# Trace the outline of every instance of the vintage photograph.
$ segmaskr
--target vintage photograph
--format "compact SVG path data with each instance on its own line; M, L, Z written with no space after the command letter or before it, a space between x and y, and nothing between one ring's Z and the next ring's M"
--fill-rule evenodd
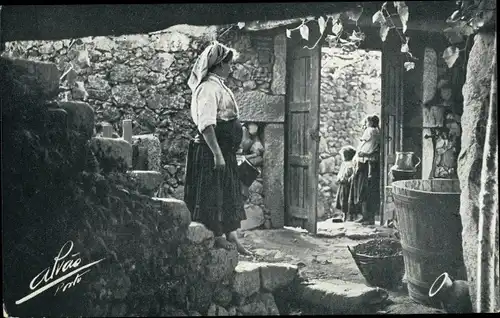
M3 317L133 317L489 313L500 312L498 183L497 72L496 0L444 0L434 1L287 2L22 5L0 5L2 262Z

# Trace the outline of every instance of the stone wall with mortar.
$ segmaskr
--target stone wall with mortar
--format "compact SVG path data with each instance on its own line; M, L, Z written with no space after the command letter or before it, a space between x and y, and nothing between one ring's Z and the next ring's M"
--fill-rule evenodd
M337 188L336 177L342 161L339 152L343 146L351 145L357 148L362 132L362 121L365 116L374 113L380 116L381 104L381 52L359 50L347 53L340 49L324 47L322 48L321 77L320 132L321 136L319 147L320 162L319 167L319 189L320 193L318 205L318 217L326 217L335 211L334 206Z
M279 314L274 295L280 288L284 288L297 281L298 268L292 265L238 263L238 253L234 250L219 249L215 245L213 233L199 223L191 222L190 213L182 201L170 198L156 198L138 192L126 173L132 157L132 145L121 139L92 137L92 129L95 123L92 107L83 102L50 102L57 94L60 74L54 64L0 58L2 81L2 117L9 120L3 127L2 149L10 154L6 161L8 168L2 172L9 184L1 192L8 197L3 203L2 215L6 237L3 243L10 248L3 256L4 276L4 299L7 310L12 316L133 316L266 315ZM41 270L50 269L58 252L63 246L72 247L72 260L73 268L102 260L81 277L58 287L62 290L41 294L18 306L15 301L27 295L31 281ZM116 163L103 170L103 163ZM54 280L64 274L57 272ZM65 244L70 239L75 245Z
M11 42L6 44L6 54L10 56L55 63L63 76L58 100L86 101L94 109L97 122L109 122L120 136L123 119L132 119L134 135L155 134L161 141L161 171L164 177L161 191L164 195L182 199L186 157L189 140L197 132L190 118L190 107L191 92L186 83L195 59L207 45L221 33L218 27L175 26L164 33L148 35L132 35L116 37L90 37L72 40ZM227 83L234 92L240 106L242 123L284 121L284 58L275 66L274 48L275 44L274 36L230 31L217 40L237 50L234 68ZM246 203L247 210L261 218L264 213L271 219L264 206L262 179L257 180ZM272 74L278 67L278 75L273 78ZM267 109L268 105L279 105Z

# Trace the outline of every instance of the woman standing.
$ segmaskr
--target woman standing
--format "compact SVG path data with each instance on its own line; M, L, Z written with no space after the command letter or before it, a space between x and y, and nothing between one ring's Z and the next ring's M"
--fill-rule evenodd
M188 84L192 91L191 116L198 129L198 135L190 142L186 167L186 180L184 200L192 216L192 220L202 223L210 230L214 232L217 246L228 249L234 248L230 242L235 243L239 253L246 255L250 254L238 240L235 230L239 228L242 220L246 219L237 168L236 154L242 139L242 127L238 119L238 108L233 94L224 82L229 75L233 53L231 49L215 41L204 50L195 63Z
M379 116L373 115L366 118L364 124L365 129L356 155L356 169L351 183L350 204L361 208L362 217L356 221L366 225L374 225L375 217L380 208L380 163L379 159L380 145Z

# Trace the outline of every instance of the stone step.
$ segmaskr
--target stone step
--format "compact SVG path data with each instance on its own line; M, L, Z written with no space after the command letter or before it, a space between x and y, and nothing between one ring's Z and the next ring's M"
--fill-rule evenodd
M388 298L388 292L382 288L374 287L370 287L363 284L349 282L333 279L331 280L313 280L306 282L300 284L297 289L296 300L301 303L303 303L329 314L345 314L364 313L367 309L382 303Z
M233 288L236 294L242 298L250 296L261 289L270 292L289 285L298 277L298 267L295 265L283 263L251 262L241 261L235 269L235 274Z
M140 191L146 194L151 194L155 192L159 187L163 180L163 177L161 173L157 171L132 170L127 172L129 174L135 177L140 186Z
M175 227L184 227L188 228L191 222L191 215L184 201L179 200L172 198L164 198L152 197L153 201L158 205L159 213L158 218L159 222L158 226L160 231L163 229L169 229Z
M123 139L116 138L94 137L91 140L91 148L101 166L104 170L126 172L132 165L132 145Z

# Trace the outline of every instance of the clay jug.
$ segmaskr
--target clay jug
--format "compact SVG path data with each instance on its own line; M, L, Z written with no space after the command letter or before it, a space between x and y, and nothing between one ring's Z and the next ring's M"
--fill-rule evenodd
M419 166L421 162L420 158L414 155L414 152L396 152L395 164L392 168L393 170L406 171L415 171L418 166ZM415 165L414 161L415 157L418 161Z
M247 128L245 127L242 128L243 132L242 140L240 146L243 151L244 154L247 154L250 150L253 144L253 141L251 137Z
M435 299L441 303L442 309L449 313L472 313L472 304L470 298L468 283L462 280L457 280L453 281L449 274L445 272L436 279L429 290L429 296L431 299Z

